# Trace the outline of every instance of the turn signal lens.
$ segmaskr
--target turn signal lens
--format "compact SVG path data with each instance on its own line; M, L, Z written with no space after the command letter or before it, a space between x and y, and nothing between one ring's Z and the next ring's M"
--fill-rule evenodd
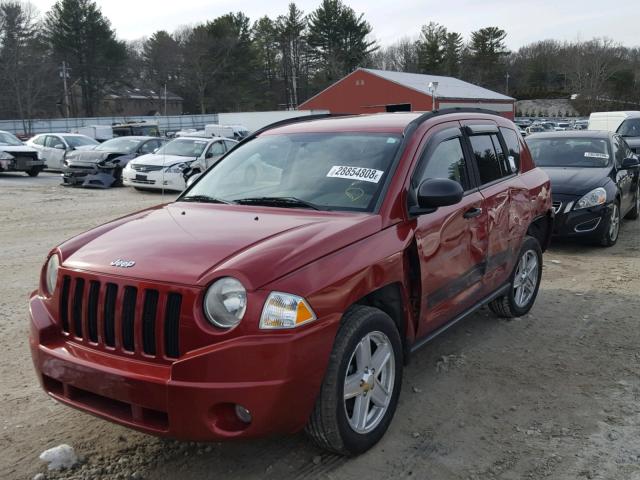
M295 328L299 326L313 321L317 319L315 314L304 298L294 295L278 292L272 292L267 299L264 306L260 321L260 329L286 329Z
M49 296L54 294L57 282L58 271L60 262L57 254L53 254L46 263L45 278L46 289Z

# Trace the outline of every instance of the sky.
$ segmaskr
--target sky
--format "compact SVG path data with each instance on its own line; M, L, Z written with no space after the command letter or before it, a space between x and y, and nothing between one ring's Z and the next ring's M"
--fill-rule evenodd
M640 46L640 0L620 0L613 5L597 0L398 0L391 1L361 0L344 0L358 13L363 13L373 28L373 37L382 45L389 45L404 37L417 38L422 25L434 21L443 25L449 30L461 33L467 41L471 32L485 26L499 26L507 31L506 45L513 50L525 44L545 39L569 40L586 40L596 37L608 37L629 47ZM289 1L259 0L184 0L180 1L154 0L96 0L103 12L111 21L120 39L134 40L149 36L157 30L173 31L184 25L200 23L232 11L241 10L253 21L265 15L274 18L286 12ZM297 0L295 4L307 14L320 5L320 0ZM29 0L42 12L46 12L56 0Z

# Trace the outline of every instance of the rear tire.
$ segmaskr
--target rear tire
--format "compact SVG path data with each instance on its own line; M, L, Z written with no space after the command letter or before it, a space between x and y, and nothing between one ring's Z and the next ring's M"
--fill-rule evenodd
M640 179L636 190L636 191L634 207L628 212L624 218L626 219L633 220L637 220L640 216Z
M536 300L542 276L542 251L537 238L526 236L520 251L517 262L510 277L508 292L490 302L488 307L498 316L504 318L512 318L522 316L529 312Z
M392 420L396 408L401 386L403 364L401 339L396 325L387 314L375 308L366 306L355 306L345 314L337 334L321 390L305 431L319 447L343 455L357 455L371 448L382 438Z

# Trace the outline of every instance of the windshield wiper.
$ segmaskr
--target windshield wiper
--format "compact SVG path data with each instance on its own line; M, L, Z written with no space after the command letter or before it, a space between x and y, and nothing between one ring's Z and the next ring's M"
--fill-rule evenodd
M236 200L235 203L240 204L244 204L273 206L287 208L294 208L298 207L316 210L324 210L321 207L310 202L294 197L255 197L253 198L247 198Z
M195 195L191 196L187 196L179 199L178 201L193 202L211 203L224 204L233 204L236 202L229 201L214 197L206 195Z

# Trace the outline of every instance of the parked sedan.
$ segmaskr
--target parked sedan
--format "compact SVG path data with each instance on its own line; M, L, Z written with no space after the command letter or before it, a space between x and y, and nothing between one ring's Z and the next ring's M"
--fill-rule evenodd
M551 178L554 210L556 215L554 234L561 237L587 237L604 246L613 246L617 241L622 217L637 220L640 210L639 160L620 135L602 131L563 132L535 134L527 137L526 141L537 165L543 168Z
M154 152L164 144L164 140L156 137L130 136L109 140L88 151L75 151L68 153L63 164L63 184L99 188L107 188L111 186L119 186L122 182L122 171L129 161L138 156Z
M186 178L204 171L220 159L226 152L235 146L238 142L226 138L216 137L180 137L166 144L163 148L152 154L142 156L133 161L128 163L123 172L123 183L127 186L132 186L138 189L160 189L178 191L184 191Z
M90 150L101 144L97 141L87 136L79 134L55 133L46 133L42 134L38 134L25 143L38 151L41 159L45 161L47 169L59 171L63 170L63 162L68 152L76 150Z

